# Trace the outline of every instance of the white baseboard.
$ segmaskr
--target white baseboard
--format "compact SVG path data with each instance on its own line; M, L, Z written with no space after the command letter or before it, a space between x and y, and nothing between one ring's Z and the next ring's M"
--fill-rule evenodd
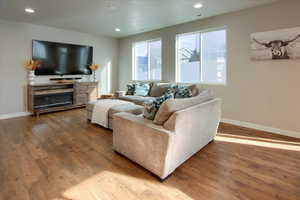
M227 119L222 119L221 122L222 122L234 125L243 127L250 128L254 129L268 132L285 136L293 137L296 138L300 138L300 132L286 130L274 128L273 127L269 127L252 123L239 121L235 120Z
M4 114L0 114L0 120L14 118L28 116L32 114L29 112L19 112L17 113L12 113Z

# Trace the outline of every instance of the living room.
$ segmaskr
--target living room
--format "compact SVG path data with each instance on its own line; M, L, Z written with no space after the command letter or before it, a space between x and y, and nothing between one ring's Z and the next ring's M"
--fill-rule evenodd
M170 1L94 0L88 3L79 0L49 1L34 1L1 0L0 5L0 138L0 199L196 199L298 199L300 195L300 124L297 120L300 112L298 101L300 97L297 92L299 65L300 24L298 20L300 4L299 0L264 0L258 1L242 0L206 1L202 0Z

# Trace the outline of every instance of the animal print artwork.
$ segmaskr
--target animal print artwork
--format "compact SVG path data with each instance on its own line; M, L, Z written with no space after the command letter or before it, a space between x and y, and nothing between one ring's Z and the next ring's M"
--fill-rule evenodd
M274 31L264 32L251 34L251 60L272 60L295 59L300 59L300 27L295 28Z

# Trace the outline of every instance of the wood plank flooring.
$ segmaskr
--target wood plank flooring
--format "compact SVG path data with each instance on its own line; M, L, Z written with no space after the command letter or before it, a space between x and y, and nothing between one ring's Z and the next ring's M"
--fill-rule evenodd
M173 200L177 199L182 200L269 200L273 199L292 200L300 200L300 140L222 124L215 141L209 144L176 170L173 175L163 183L144 169L112 151L112 132L98 126L92 125L86 121L84 109L74 110L43 115L38 118L32 117L27 117L5 120L0 120L0 200L130 200Z

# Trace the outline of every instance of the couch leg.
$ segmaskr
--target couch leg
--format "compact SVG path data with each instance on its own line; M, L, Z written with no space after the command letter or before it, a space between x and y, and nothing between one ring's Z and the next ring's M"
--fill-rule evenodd
M113 150L114 153L124 157L123 155L118 152L114 149Z
M174 174L172 173L170 174L166 177L163 179L159 178L160 182L162 183Z
M171 176L174 174L172 173L168 175L168 176L163 179L160 178L160 177L153 173L149 171L152 175L158 178L161 183L162 183ZM113 152L118 155L122 157L123 157L127 158L125 156L113 149ZM131 162L133 162L132 160Z

